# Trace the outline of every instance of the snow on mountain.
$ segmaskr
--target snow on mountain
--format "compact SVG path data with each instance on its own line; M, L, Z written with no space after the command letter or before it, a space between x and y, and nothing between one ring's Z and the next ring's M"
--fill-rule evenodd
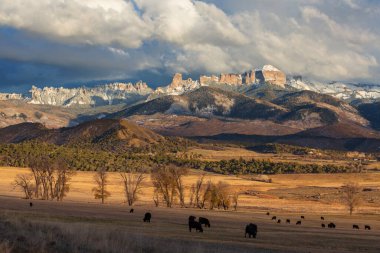
M19 100L23 99L23 98L22 94L12 93L0 93L0 100Z
M60 87L61 88L45 87L42 89L33 86L30 91L31 95L31 104L44 104L69 107L76 105L91 105L95 106L104 105L109 105L123 103L132 103L147 97L153 90L147 86L146 83L139 82L134 85L130 83L114 83L101 85L91 88L82 87L80 88L72 88L72 89Z
M380 85L358 84L353 83L337 82L324 83L318 82L303 81L298 78L293 78L286 83L292 87L301 90L308 90L313 91L318 93L327 94L340 99L350 101L358 99L364 99L375 100L380 98Z

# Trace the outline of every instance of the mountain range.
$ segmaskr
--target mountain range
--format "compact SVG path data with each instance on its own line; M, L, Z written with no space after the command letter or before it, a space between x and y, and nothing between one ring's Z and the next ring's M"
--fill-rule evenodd
M168 86L151 89L144 82L132 83L115 83L89 88L68 89L64 88L32 88L30 97L14 94L0 94L0 128L19 123L23 132L36 133L39 140L63 143L67 141L64 137L65 130L43 130L43 133L36 131L42 128L51 128L74 127L69 134L70 139L80 138L73 133L79 131L79 127L97 125L102 118L108 123L126 119L145 129L150 129L159 134L169 136L184 136L199 140L220 141L232 141L246 144L280 143L311 147L376 152L380 150L380 121L378 96L380 96L380 87L373 85L363 86L333 82L328 85L303 81L301 76L286 77L285 73L270 65L238 74L202 75L198 80L184 79L180 73L175 74L172 81ZM0 131L0 139L5 140L34 139L33 135L26 138L21 133L9 139L9 131ZM39 123L37 127L26 122Z

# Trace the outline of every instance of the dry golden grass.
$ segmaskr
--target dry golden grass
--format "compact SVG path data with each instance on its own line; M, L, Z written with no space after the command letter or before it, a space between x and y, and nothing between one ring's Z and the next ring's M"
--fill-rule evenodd
M187 208L156 208L150 205L141 205L135 206L135 212L131 215L126 206L122 205L75 202L65 201L61 203L50 201L33 201L33 208L29 207L29 201L16 198L0 197L0 227L5 228L0 231L0 239L9 238L8 246L12 246L15 241L18 246L30 241L31 245L47 247L50 251L37 250L32 252L181 252L213 252L217 253L236 252L311 252L316 253L369 252L378 253L380 232L380 221L379 216L367 215L355 215L351 217L344 215L325 215L325 223L334 222L338 227L334 230L321 228L320 215L305 213L290 213L282 211L271 211L271 215L275 215L283 221L289 217L291 224L277 224L266 215L264 211L256 210L235 212L231 211L212 211ZM187 226L187 219L189 215L209 218L212 228L205 228L203 233L189 232ZM251 222L256 223L258 227L258 235L256 239L244 238L244 228L246 224ZM142 217L147 210L152 213L152 223L142 223ZM306 217L301 226L295 225L301 214ZM369 231L363 230L364 224L370 224L373 230ZM358 224L362 230L352 230L352 224Z
M337 202L322 201L313 201L305 197L293 197L294 194L307 195L310 189L324 191L338 188L347 181L354 180L363 186L378 189L380 182L380 173L356 174L324 174L276 175L270 176L273 183L252 181L249 176L241 177L210 174L206 176L213 181L226 181L233 190L241 192L254 192L255 194L241 194L239 211L203 210L191 208L174 208L154 207L151 198L153 189L150 180L145 181L140 200L134 205L135 213L129 214L129 207L125 204L122 186L118 173L109 173L110 184L108 189L112 194L104 206L94 199L91 190L94 185L93 180L94 172L78 172L72 178L70 192L63 202L32 200L34 207L29 207L29 200L21 199L22 193L17 189L13 189L12 182L17 174L29 172L26 168L7 168L0 168L0 252L11 252L19 247L36 252L196 252L213 252L217 253L238 252L311 252L315 253L356 252L370 252L377 253L380 246L380 200L373 203L363 203L353 216L349 216L343 205ZM186 218L190 215L210 218L212 228L205 228L204 233L188 233ZM259 226L258 239L244 238L244 226L251 221ZM202 172L192 171L184 180L187 188L194 183ZM335 230L321 228L321 214L325 217L324 223L333 222L338 226ZM291 224L278 224L269 219L273 214L284 221L290 218ZM142 219L145 211L151 211L153 218L150 224L143 223ZM294 223L300 219L300 215L307 216L300 227ZM365 224L371 225L372 231L362 230ZM353 223L359 225L361 230L352 230ZM283 194L290 197L281 198ZM266 216L267 210L272 214Z
M346 213L346 208L340 201L338 190L345 183L352 181L358 182L361 186L373 189L368 198L375 194L379 195L380 189L380 173L344 174L315 174L271 175L272 183L266 183L251 180L250 176L239 177L215 174L206 174L206 180L210 180L214 182L222 181L229 184L232 192L238 192L241 194L239 198L239 208L243 210L249 210L253 208L276 210L280 210L292 212L327 213ZM88 202L99 203L99 200L95 200L93 196L92 189L95 185L93 180L94 172L76 172L70 182L70 191L64 201ZM0 169L0 196L6 196L23 197L22 192L18 189L13 187L12 183L17 174L28 173L28 169L24 168L18 168L4 167ZM107 189L112 195L105 202L109 204L123 204L125 200L121 178L117 172L109 172L109 184ZM153 203L153 186L148 175L145 181L137 204L144 205ZM369 203L365 198L357 211L360 213L367 213L380 214L380 196ZM186 201L188 200L189 190L191 186L199 177L204 172L198 171L192 171L189 175L184 178L184 183L186 187ZM325 194L333 197L317 200L308 197L312 193L305 193L306 190L316 194Z
M301 156L288 153L277 154L267 153L261 153L245 149L246 148L230 147L225 147L215 150L204 148L192 148L186 153L191 154L197 154L202 155L200 159L211 161L218 161L223 159L227 160L232 159L239 159L241 156L243 159L247 159L270 160L276 162L294 162L302 164L324 164L347 165L353 161L349 159L336 159L338 160L325 159L321 157L305 156ZM380 163L372 162L366 167L373 169L379 167Z

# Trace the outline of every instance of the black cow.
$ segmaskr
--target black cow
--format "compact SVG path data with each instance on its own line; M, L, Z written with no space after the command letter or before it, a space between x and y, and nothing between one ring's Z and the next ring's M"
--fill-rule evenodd
M336 228L336 225L335 224L331 222L331 223L328 224L328 228Z
M296 222L296 225L301 225L301 221L300 220Z
M195 220L196 217L192 216L189 216L188 223L189 227L189 231L190 233L193 227L194 229L195 227L196 231L203 232L203 229L201 223L200 223L196 221Z
M324 220L324 217L322 215L320 219L323 220Z
M148 212L146 213L145 214L143 220L145 222L149 222L150 223L151 218L151 214L152 213Z
M305 219L305 217L303 216L301 216L301 219Z
M354 224L353 227L353 229L359 229L359 226Z
M271 214L268 212L265 214L268 216Z
M245 231L245 238L247 235L247 233L250 239L252 235L253 238L256 238L257 232L257 225L252 223L251 223L247 225L246 224Z
M31 202L29 204L31 208L33 205L33 203Z
M325 228L325 224L321 224L321 227L324 228Z
M277 224L281 223L281 219L278 219L277 223L279 223Z
M210 223L208 219L207 218L199 217L199 223L205 225L205 227L210 227Z
M286 222L288 224L290 224L290 219L287 219Z
M278 217L274 216L273 215L272 220L277 220L277 218Z
M133 213L134 211L133 207L131 210L130 208L130 213Z
M371 230L371 227L369 225L365 225L365 230Z

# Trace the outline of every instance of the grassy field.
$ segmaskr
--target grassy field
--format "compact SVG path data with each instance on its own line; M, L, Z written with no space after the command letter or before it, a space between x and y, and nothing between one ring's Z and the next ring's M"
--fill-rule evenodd
M208 179L227 182L233 191L241 192L238 211L202 210L191 208L176 208L153 207L152 202L152 185L149 179L145 182L140 199L134 207L135 213L129 214L129 208L125 203L121 181L118 173L109 173L110 184L108 188L112 195L103 205L93 198L92 191L94 172L78 172L73 176L70 184L71 190L63 202L33 200L33 207L29 207L29 200L23 200L21 192L13 187L12 182L17 174L27 173L29 169L4 167L0 171L0 252L221 252L375 252L379 252L380 244L380 173L352 174L323 174L271 175L272 183L254 181L250 176L242 177L207 174ZM354 216L349 216L344 206L340 201L339 187L347 181L357 181L364 187L372 189L362 196L363 201ZM189 233L186 225L188 215L207 217L211 220L212 228L206 228L204 233ZM258 239L244 238L244 226L251 221L259 226ZM184 181L188 189L200 175L200 171L191 171ZM324 223L333 222L338 226L335 230L321 228L320 215L325 217ZM151 224L142 223L143 214L149 210L153 216ZM278 224L270 220L273 214L282 219L282 223ZM300 215L306 215L300 227L294 224L300 219ZM366 231L362 228L367 224L372 226L372 231ZM361 230L352 230L353 223L359 225ZM290 219L292 224L284 224L285 219ZM319 193L320 199L312 198ZM272 214L266 216L267 210Z
M215 182L222 181L229 184L232 192L237 192L240 194L239 201L239 208L243 210L259 209L260 210L276 210L292 212L327 213L345 213L346 209L341 200L340 187L345 183L352 181L358 182L361 186L370 190L361 193L361 203L357 211L359 213L380 214L380 173L364 173L360 174L315 174L271 175L272 184L253 180L253 176L246 176L242 177L213 174L207 174L206 179ZM94 185L93 178L94 172L77 172L72 178L70 184L70 191L65 199L66 201L87 202L92 202L97 203L100 201L94 199L92 192ZM22 192L13 186L13 182L17 174L29 173L27 168L20 168L4 167L0 169L0 196L4 196L23 197ZM110 204L124 204L125 200L122 183L119 173L110 171L108 191L113 195L105 201ZM138 204L152 204L153 187L148 175L143 187ZM189 175L184 178L184 183L187 195L192 184L198 179L202 172L198 171L191 171Z
M325 223L332 221L338 226L334 229L321 228L320 214L301 213L306 216L301 225L295 225L296 220L300 220L300 213L277 211L270 213L283 220L290 218L291 224L278 224L270 219L264 212L259 210L243 211L212 211L192 209L168 208L158 208L144 204L135 206L135 212L131 214L126 206L114 204L103 205L92 203L64 201L60 203L48 201L33 201L33 207L29 207L29 201L10 197L0 197L0 237L4 251L12 249L19 252L217 252L221 253L230 252L332 252L370 252L377 253L380 246L380 221L379 216L367 215L356 215L351 217L333 214L325 215ZM208 217L211 223L211 228L205 228L203 233L189 232L187 226L187 219L189 215ZM251 222L258 224L258 235L256 239L250 238L244 238L244 228L246 224ZM152 223L142 223L142 217L147 210L152 213ZM372 231L362 229L365 223L372 226ZM352 224L359 224L361 230L352 230Z

